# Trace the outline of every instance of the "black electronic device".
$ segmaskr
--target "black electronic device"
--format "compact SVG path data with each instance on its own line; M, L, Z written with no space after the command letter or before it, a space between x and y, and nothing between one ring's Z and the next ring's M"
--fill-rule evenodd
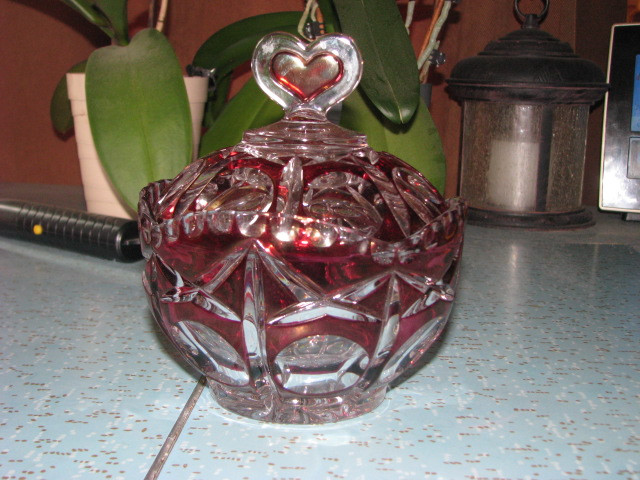
M142 259L137 223L131 220L89 213L81 211L16 200L2 200L0 204L0 233L10 236L104 258L127 262Z
M599 205L601 209L625 213L633 218L640 214L640 24L617 24L612 27L608 72L608 81L611 90L606 94L603 134Z

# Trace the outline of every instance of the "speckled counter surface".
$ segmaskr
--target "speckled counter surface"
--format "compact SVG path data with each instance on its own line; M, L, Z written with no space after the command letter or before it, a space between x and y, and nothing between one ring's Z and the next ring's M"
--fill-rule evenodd
M585 479L640 479L640 225L622 222L618 215L598 214L596 228L560 233L515 231L468 227L458 295L448 328L415 372L391 390L382 406L372 413L346 422L323 426L299 427L270 425L240 418L219 408L206 389L199 397L159 474L159 479ZM198 375L177 359L156 328L148 312L140 281L141 263L121 264L0 237L0 479L144 478L198 382Z

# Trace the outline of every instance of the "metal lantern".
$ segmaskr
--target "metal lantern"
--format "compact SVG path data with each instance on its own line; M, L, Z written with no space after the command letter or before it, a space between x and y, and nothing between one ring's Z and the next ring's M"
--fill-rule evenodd
M593 62L579 58L568 45L538 28L548 10L548 0L540 14L523 14L516 0L514 6L523 27L490 44L477 56L460 61L454 68L448 81L450 94L462 103L463 113L460 194L470 205L469 221L488 225L552 229L593 225L592 214L581 206L584 161L589 107L604 95L607 86L604 74Z

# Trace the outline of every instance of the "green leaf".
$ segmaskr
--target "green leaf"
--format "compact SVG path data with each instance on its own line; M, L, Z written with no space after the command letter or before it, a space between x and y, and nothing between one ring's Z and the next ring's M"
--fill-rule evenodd
M190 111L180 65L170 44L160 32L152 29L146 29L137 34L127 47L111 46L98 49L90 56L86 70L86 87L88 114L94 140L101 162L114 186L128 204L135 209L140 189L150 182L175 176L191 160L192 142Z
M297 25L301 16L301 12L277 12L247 18L234 23L220 30L207 39L197 52L192 63L197 66L209 69L215 68L217 77L221 78L227 75L235 68L250 59L256 44L264 35L277 31L284 31L297 34Z
M121 45L125 45L129 43L128 30L127 0L95 0L95 5L108 19L112 27L116 41Z
M423 174L440 192L444 192L446 173L446 164L441 139L430 114L424 102L420 101L414 116L407 125L397 125L382 117L367 100L359 88L343 102L341 125L347 128L366 134L371 147L379 151L385 151L400 158L411 165Z
M66 73L59 81L55 89L50 102L50 116L54 129L61 134L65 134L71 131L73 127L73 119L67 88ZM83 61L73 66L67 73L81 73L85 71L87 61Z
M88 21L99 28L111 38L115 39L116 35L110 20L106 15L106 14L99 9L94 1L84 0L60 0L65 4L82 15Z
M402 124L410 121L419 103L419 77L416 58L402 18L394 0L334 0L342 31L353 37L361 51L364 62L363 76L360 85L367 96L381 113L392 122Z
M259 87L252 77L244 86L228 103L212 126L202 137L200 147L200 157L220 149L235 145L242 139L243 132L249 129L258 128L275 122L281 119L284 113L281 107L270 99Z
M99 27L108 27L109 22L105 15L101 12L95 9L95 2L84 0L60 0L65 4L79 13L87 20L91 23Z

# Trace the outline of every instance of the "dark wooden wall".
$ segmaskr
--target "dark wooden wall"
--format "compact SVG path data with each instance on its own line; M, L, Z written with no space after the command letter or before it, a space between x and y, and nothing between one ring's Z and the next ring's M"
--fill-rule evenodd
M0 44L0 182L24 182L80 185L80 176L73 137L62 138L53 131L48 118L49 99L58 80L71 65L86 58L94 48L105 43L103 35L85 24L84 20L54 0L0 0L0 30L2 37ZM463 0L453 11L443 33L441 49L447 54L447 63L432 72L434 87L431 111L444 143L448 166L447 195L456 193L460 134L460 108L446 93L444 80L458 60L477 54L488 42L520 27L513 13L513 0ZM212 33L232 22L256 14L282 10L303 10L304 0L250 0L227 2L204 0L172 0L166 32L184 66L188 64L199 45ZM550 12L542 28L572 45L580 55L595 61L606 69L610 25L626 20L627 0L551 0ZM592 113L585 181L585 203L596 205L599 168L599 148L602 110L600 106ZM419 0L412 35L413 44L418 48L429 24L433 0ZM130 20L138 29L145 25L147 0L130 0ZM540 11L541 0L522 0L520 4L523 11ZM407 0L399 1L402 8Z

